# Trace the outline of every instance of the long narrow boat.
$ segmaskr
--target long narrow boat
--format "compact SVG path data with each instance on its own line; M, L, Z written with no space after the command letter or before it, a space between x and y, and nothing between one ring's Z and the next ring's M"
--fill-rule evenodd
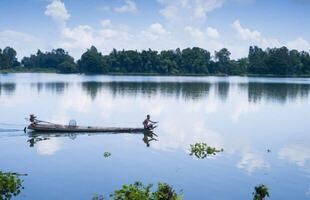
M82 126L72 126L68 125L50 124L33 123L28 126L28 129L41 132L140 132L151 131L143 128L128 128L108 127L102 127Z

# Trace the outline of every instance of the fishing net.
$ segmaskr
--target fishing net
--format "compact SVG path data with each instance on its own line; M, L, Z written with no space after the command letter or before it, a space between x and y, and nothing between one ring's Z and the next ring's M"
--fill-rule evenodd
M77 124L76 120L70 120L69 122L69 126L73 127L77 126Z

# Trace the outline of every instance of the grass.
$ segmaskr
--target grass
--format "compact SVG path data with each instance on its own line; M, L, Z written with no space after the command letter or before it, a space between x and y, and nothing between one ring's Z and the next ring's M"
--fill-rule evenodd
M55 69L48 69L42 68L32 69L28 69L21 67L16 67L18 68L4 69L0 69L0 73L4 74L7 73L57 73L59 72Z

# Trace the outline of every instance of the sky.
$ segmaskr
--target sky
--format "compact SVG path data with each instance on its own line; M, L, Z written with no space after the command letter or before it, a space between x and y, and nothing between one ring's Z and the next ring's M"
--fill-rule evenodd
M206 49L212 53L226 47L231 53L231 57L235 59L247 56L250 45L256 45L264 49L269 48L286 46L291 49L310 51L310 0L169 0L0 0L0 48L12 47L17 51L19 59L36 53L38 49L46 52L56 48L62 48L69 52L75 59L79 59L83 52L93 45L104 54L110 53L113 48L119 50L126 49L141 50L145 49L164 50L192 47L196 46Z

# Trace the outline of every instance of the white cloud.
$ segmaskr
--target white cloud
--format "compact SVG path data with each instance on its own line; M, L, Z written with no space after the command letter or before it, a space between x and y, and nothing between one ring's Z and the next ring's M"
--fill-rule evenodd
M90 26L86 25L81 25L71 29L67 27L61 30L62 36L61 40L55 45L63 48L70 50L70 54L74 56L75 58L79 58L82 53L88 48L92 45L95 45L98 49L104 53L109 53L113 48L120 49L126 49L134 47L133 42L137 43L133 38L135 37L131 34L130 34L128 26L122 25L115 26L109 21L103 21L102 25L103 25L101 29L95 29Z
M64 4L64 3L59 0L53 0L48 6L47 4L46 10L44 14L47 16L51 16L54 20L62 22L68 20L70 18L70 14L68 13L66 8Z
M275 47L286 46L290 49L295 49L300 51L304 50L305 51L309 51L310 49L310 43L302 38L300 37L295 40L285 42L281 42L276 39L268 38L263 37L261 33L257 30L251 30L247 28L243 28L241 25L239 20L236 20L232 25L233 29L237 32L238 37L245 41L247 41L250 43L246 43L248 48L249 45L257 45L263 48L267 48L269 47L271 48Z
M271 47L277 47L281 46L281 43L276 39L271 39L263 37L259 31L255 30L251 31L250 29L242 27L239 20L237 20L232 24L232 28L237 32L238 37L242 39L242 40L249 41L249 44L247 44L247 49L249 45L257 45L263 48Z
M223 4L225 0L158 0L158 2L162 4L164 8L160 10L160 14L161 14L169 21L174 23L177 22L185 23L189 21L204 20L206 19L206 14L214 9L222 7Z
M20 60L23 56L27 55L28 56L30 52L33 53L38 49L46 49L46 47L41 40L29 34L12 30L5 30L1 32L0 33L0 48L4 48L8 46L13 47L17 52L17 56Z
M252 30L248 28L243 27L240 22L239 20L235 20L233 24L231 24L231 27L236 31L237 35L237 40L231 40L231 44L229 45L225 45L225 47L229 49L232 53L232 57L234 58L238 58L242 57L247 56L249 46L254 46L252 45L258 46L264 49L269 47L271 48L278 47L282 46L282 44L279 40L272 38L267 38L263 37L260 31L256 30Z
M102 21L101 22L102 27L110 27L111 25L111 20L107 19Z
M206 33L208 37L216 39L220 38L220 34L218 33L217 29L211 27L207 27Z
M97 10L107 12L111 10L112 9L108 6L99 6L98 5Z
M90 26L86 25L81 25L72 29L65 27L62 31L62 36L64 40L56 44L66 49L81 48L86 48L93 44L94 40L93 39L93 30Z
M243 4L246 4L255 2L255 0L231 0L231 1Z
M236 31L240 37L244 40L252 40L258 42L261 38L261 34L260 32L256 30L252 31L249 29L245 28L244 29L241 25L239 20L236 20L232 25L232 26Z
M135 2L131 0L125 0L125 5L124 5L120 7L115 8L114 10L117 12L136 12L137 10Z
M25 42L33 42L35 38L31 35L24 33L11 30L6 30L1 32L0 33L0 45L1 45L3 41L13 39L19 40Z
M184 30L192 37L189 40L187 37L187 41L190 41L190 46L196 46L207 49L208 51L213 52L217 50L218 50L224 46L221 42L220 42L214 37L219 37L219 35L216 35L215 31L213 29L213 33L211 33L213 37L210 37L210 33L204 32L201 29L189 26L186 26Z
M190 26L186 26L185 28L185 32L186 30L191 36L196 38L199 39L203 39L204 35L203 36L203 32L196 28L194 28Z
M286 42L286 46L290 49L295 49L301 51L310 51L310 43L302 38L303 37L300 37L295 40Z
M197 46L204 48L212 52L216 51L224 47L228 48L232 53L232 58L237 58L247 56L249 45L257 45L263 48L272 47L278 47L282 44L276 39L271 39L263 37L260 31L242 27L240 21L236 20L231 26L236 32L239 40L229 38L225 38L219 34L218 30L214 27L206 26L205 20L207 13L222 6L225 0L156 0L164 7L159 11L167 20L165 24L155 23L151 24L145 29L134 32L127 25L114 25L110 19L101 20L101 28L95 28L89 25L79 25L75 27L69 27L66 23L70 16L64 4L61 0L53 0L46 8L45 15L52 17L59 26L60 37L51 43L54 48L60 47L65 49L76 58L79 58L82 53L93 44L98 48L98 50L108 54L113 48L120 49L135 49L139 50L151 48L155 50L182 48ZM125 5L113 9L118 12L134 12L137 10L135 2L131 0L125 0ZM307 50L309 43L301 37L296 40L287 42L287 45L291 48L303 49ZM111 7L105 7L108 11Z
M167 32L163 27L161 24L157 23L153 24L151 24L149 29L150 31L159 35L163 35L168 33Z
M163 36L166 36L170 33L166 31L162 25L158 23L153 23L155 24L152 24L145 30L141 32L142 37L146 38L144 39L154 40L158 39Z
M112 38L116 36L117 36L118 32L116 30L110 29L104 29L100 31L100 35L104 37L102 38Z
M63 48L69 51L72 56L79 58L83 52L92 45L96 46L101 50L108 50L104 53L108 53L114 48L126 48L128 44L128 39L132 37L129 33L129 28L124 25L120 25L115 28L109 19L101 21L102 28L96 29L88 25L79 25L73 28L67 27L66 20L69 18L70 14L68 13L64 3L59 0L55 0L47 6L45 13L48 16L52 17L59 26L60 38L58 38L58 41L53 42L53 48Z

